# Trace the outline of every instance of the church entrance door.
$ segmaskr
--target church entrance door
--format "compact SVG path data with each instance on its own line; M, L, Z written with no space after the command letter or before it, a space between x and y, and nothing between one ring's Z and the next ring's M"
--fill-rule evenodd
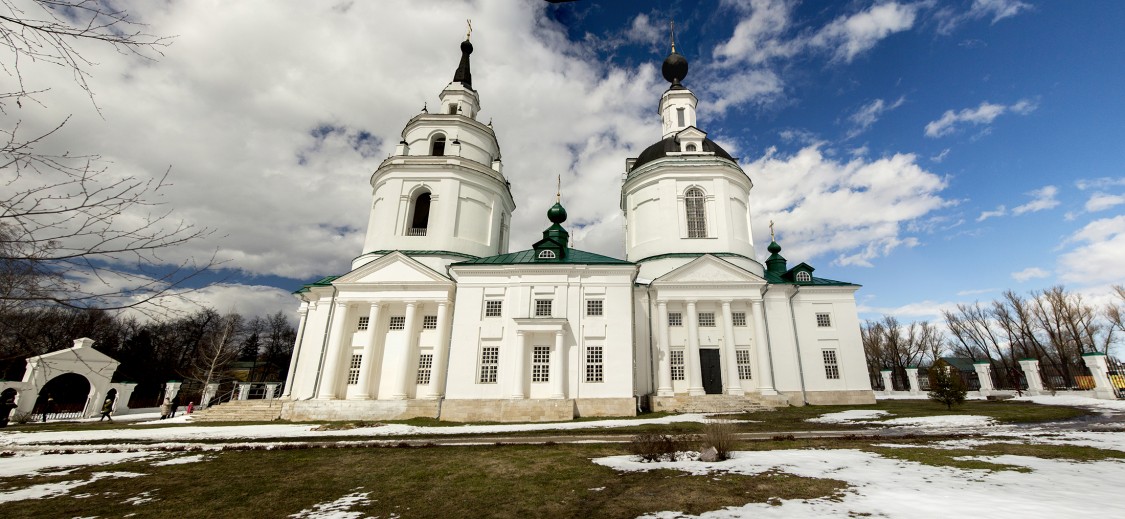
M700 349L700 363L703 386L706 394L720 394L722 391L722 385L720 355L718 349Z

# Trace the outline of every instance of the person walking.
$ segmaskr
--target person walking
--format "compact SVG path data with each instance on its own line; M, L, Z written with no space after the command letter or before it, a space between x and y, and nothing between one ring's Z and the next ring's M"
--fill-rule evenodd
M101 417L98 422L100 422L105 419L109 419L110 422L113 422L112 417L110 416L113 410L113 400L107 397L103 404L101 411Z
M191 415L194 409L194 403L193 401L189 401L189 403L186 409L186 414Z
M171 412L169 418L174 418L179 406L179 402L178 397L172 399L171 404Z
M46 424L48 414L53 411L54 405L54 400L52 396L48 394L44 402L42 409L42 422Z
M168 418L171 411L171 402L169 398L165 398L163 403L160 407L161 414L160 419L164 419Z

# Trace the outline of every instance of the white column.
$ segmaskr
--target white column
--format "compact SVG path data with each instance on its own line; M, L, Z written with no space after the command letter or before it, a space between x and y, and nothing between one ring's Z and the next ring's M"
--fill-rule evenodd
M418 303L411 301L406 303L406 311L404 327L405 339L404 351L399 364L400 383L398 390L391 398L400 400L409 398L411 388L415 383L416 378L411 369L416 356L416 347L419 330L416 330L416 318Z
M910 394L915 395L920 394L918 367L907 367L906 371L910 387L909 392Z
M980 390L981 395L986 397L994 391L994 386L991 377L991 364L987 361L979 361L974 363L974 369L978 377L980 384Z
M698 320L695 301L687 301L686 317L688 326L688 350L685 354L685 368L689 384L688 391L689 395L704 395L705 391L702 385L702 380L699 350L698 327Z
M1086 353L1082 355L1083 360L1090 371L1095 383L1093 394L1095 398L1111 400L1116 400L1116 392L1108 375L1108 362L1104 353L1096 352L1092 353Z
M1027 393L1032 396L1042 394L1044 390L1039 369L1039 361L1036 359L1020 359L1019 362L1025 378L1028 385L1028 389Z
M377 343L379 339L379 315L382 303L374 302L370 305L368 317L368 327L365 334L365 345L363 349L358 381L357 380L358 392L351 398L362 400L368 400L372 398L375 392L373 389L378 378L372 368L374 362Z
M344 328L348 315L348 305L344 303L337 303L333 313L325 364L317 399L334 399L336 394L335 387L339 377L340 359L343 342Z
M296 334L296 342L295 347L291 355L291 360L284 386L283 398L290 396L296 379L296 370L300 352L303 347L302 340L305 328L308 310L308 303L303 303L297 312L298 314L298 328Z
M884 388L883 392L886 394L890 394L894 391L892 375L893 375L893 371L889 369L882 369L881 372L881 376L884 384Z
M238 383L238 391L237 400L249 400L249 394L252 384L250 383Z
M761 395L774 395L778 394L774 386L772 369L771 369L769 345L765 327L765 323L762 300L752 300L751 308L754 321L755 333L755 345L757 364L755 372L758 379L758 387Z
M729 395L743 395L744 392L740 382L735 341L733 327L731 304L730 300L721 300L725 350L722 355L726 356L728 370L727 374L728 380L726 384L726 393Z
M527 354L526 333L520 329L517 333L517 343L514 358L514 369L512 370L513 382L511 397L513 399L525 399L525 395L524 388L527 378L528 363Z
M266 389L265 398L270 400L275 399L275 394L277 389L278 383L266 383L265 385Z
M554 351L552 355L550 369L550 375L552 391L551 396L552 399L566 399L565 385L566 379L566 357L564 347L564 332L560 330L555 332L555 340Z
M670 348L667 301L657 301L658 315L658 355L659 359L658 366L658 384L657 396L673 396L674 392L670 369Z
M182 383L177 381L171 381L166 383L165 388L164 398L169 400L174 399L177 395Z
M446 372L446 360L450 346L451 316L449 309L449 303L441 300L438 304L437 318L439 334L437 344L434 349L431 369L430 388L428 398L435 399L443 396L443 391Z

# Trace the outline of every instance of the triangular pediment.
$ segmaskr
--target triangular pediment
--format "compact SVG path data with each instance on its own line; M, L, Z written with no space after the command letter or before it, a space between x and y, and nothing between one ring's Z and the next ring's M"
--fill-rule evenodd
M709 254L700 257L652 281L654 286L665 285L708 285L753 284L761 285L767 283L764 279L735 265Z
M94 349L88 345L62 349L35 357L36 359L55 361L75 361L89 363L119 363L115 359ZM91 345L94 342L90 341Z
M693 126L690 126L677 133L677 139L682 140L701 140L706 137L707 133Z
M332 284L336 286L359 284L366 285L377 284L415 285L432 284L448 285L453 281L406 255L396 251L390 253L360 267L334 280Z

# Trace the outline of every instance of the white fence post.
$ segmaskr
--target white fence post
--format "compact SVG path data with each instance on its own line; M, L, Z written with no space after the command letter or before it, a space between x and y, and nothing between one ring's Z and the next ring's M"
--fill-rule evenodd
M1095 352L1093 353L1084 353L1082 357L1086 365L1090 370L1095 383L1095 387L1093 393L1095 398L1104 399L1116 400L1116 395L1113 387L1108 375L1108 365L1105 353Z
M1039 370L1039 361L1036 359L1021 359L1018 361L1026 379L1028 386L1028 394L1033 396L1043 394L1044 390L1041 376Z

